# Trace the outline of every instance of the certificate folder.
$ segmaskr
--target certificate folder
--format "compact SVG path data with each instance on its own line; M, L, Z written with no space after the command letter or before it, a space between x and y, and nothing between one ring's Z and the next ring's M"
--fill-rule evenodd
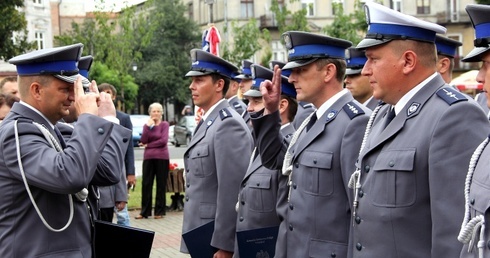
M251 257L274 257L275 253L275 248L278 232L278 225L273 227L262 228L256 229L237 232L237 241L239 252L240 257L244 258Z
M210 245L214 230L214 224L215 226L214 220L207 223L183 234L182 236L188 250L192 258L212 258L214 254L218 249Z
M154 232L138 228L119 225L112 223L97 220L95 223L95 258L114 257L141 258L146 258L150 256L150 254L154 237Z

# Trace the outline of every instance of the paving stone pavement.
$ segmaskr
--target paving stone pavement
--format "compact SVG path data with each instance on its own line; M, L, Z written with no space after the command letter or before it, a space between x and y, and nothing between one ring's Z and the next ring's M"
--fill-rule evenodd
M139 210L133 210L129 212L131 226L134 227L150 230L155 232L150 258L189 258L190 256L179 252L180 248L183 216L183 212L167 212L167 215L160 219L153 219L153 217L149 217L148 219L142 219L138 220L134 219L139 213Z

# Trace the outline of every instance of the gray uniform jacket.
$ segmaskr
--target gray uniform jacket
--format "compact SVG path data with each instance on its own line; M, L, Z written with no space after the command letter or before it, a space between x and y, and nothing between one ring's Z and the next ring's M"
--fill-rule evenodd
M90 184L99 185L106 185L119 177L111 172L113 167L118 167L122 162L124 153L131 138L130 131L118 126L102 118L82 113L65 150L59 153L49 145L39 129L33 125L32 121L45 125L52 135L57 136L47 122L38 113L19 103L15 103L11 111L0 127L0 163L0 192L2 200L0 206L0 257L92 257L90 214L86 204L73 197L74 212L73 220L67 229L59 233L53 232L46 228L35 211L24 186L17 160L14 132L14 120L20 120L18 124L21 156L26 178L33 196L42 214L49 225L56 229L63 227L69 219L69 201L68 194L74 194ZM97 161L105 149L112 134L119 134L116 139L126 139L126 143L118 142L119 144L111 146L114 159L104 170L95 168L104 164Z
M268 227L279 226L280 222L284 220L287 212L287 196L288 190L287 185L288 177L283 175L280 170L272 170L262 166L261 159L257 149L255 152L257 154L248 168L246 174L241 183L238 200L238 211L236 230L237 232ZM295 130L291 123L281 129L281 133L286 140L290 140ZM235 244L235 252L234 257L239 258L238 244ZM285 231L278 234L278 238L284 236Z
M487 102L487 98L485 93L483 92L476 95L475 99L481 107L486 115L489 115L490 109L488 107Z
M135 175L134 162L134 149L132 145L133 144L129 144L125 155L124 162L124 166L122 167L122 171L118 171L120 175L120 180L117 184L110 186L103 187L99 187L100 196L99 203L99 208L107 208L114 207L116 202L128 202L127 186L126 179L127 175ZM120 120L120 125L132 131L132 126L129 115L119 111L116 111L116 117Z
M253 141L250 131L239 114L231 110L228 101L221 101L213 110L194 134L184 155L184 163L186 171L186 202L184 211L183 234L213 220L215 221L215 227L210 245L216 248L232 252L234 248L236 216L235 207L240 183L246 172L253 145ZM188 252L183 240L180 248L182 252Z
M379 102L379 100L378 100L373 97L373 98L370 99L365 105L365 106L371 110L373 110L378 106Z
M355 168L355 164L370 111L355 100L348 91L328 109L323 116L319 118L309 131L303 130L296 143L291 149L293 153L292 162L293 168L291 178L292 182L287 219L280 224L288 229L286 235L276 246L281 246L286 249L286 254L280 254L284 257L324 257L329 256L346 257L347 254L351 216L350 201L351 192L347 187L350 177ZM264 166L271 168L280 168L284 159L285 147L280 148L282 143L278 133L279 129L278 122L280 116L276 113L255 119L252 115L252 120L257 137L257 141Z
M443 258L459 257L462 246L457 239L464 211L463 188L470 158L474 150L487 135L490 128L489 122L474 101L449 87L440 88L446 85L438 74L414 96L384 130L385 115L392 106L386 104L378 113L364 149L358 158L358 167L361 172L361 187L359 193L359 203L353 229L353 257L386 257L397 258L424 257Z
M228 101L231 107L243 118L247 125L249 124L250 120L250 115L247 110L247 106L243 101L238 98L238 96L234 96L230 98L229 97Z

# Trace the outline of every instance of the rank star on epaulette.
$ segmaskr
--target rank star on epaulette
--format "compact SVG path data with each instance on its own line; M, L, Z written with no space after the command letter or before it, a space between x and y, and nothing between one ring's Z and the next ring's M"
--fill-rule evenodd
M453 98L457 100L459 100L459 99L454 93L449 91L445 89L442 90L446 93L446 94L448 97Z
M357 108L350 104L347 104L349 108L354 114L358 114L359 112L357 109Z

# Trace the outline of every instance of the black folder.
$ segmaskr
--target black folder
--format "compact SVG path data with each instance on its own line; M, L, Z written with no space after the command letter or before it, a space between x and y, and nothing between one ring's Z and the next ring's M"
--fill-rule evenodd
M194 229L182 234L182 237L190 254L192 258L212 258L213 256L218 250L217 248L211 246L211 241L214 231L214 227L215 223L213 219L213 221L207 223Z
M240 257L244 258L251 257L274 257L275 253L275 248L277 239L278 231L278 225L273 227L261 228L257 229L242 231L237 232L237 241L239 252Z
M98 258L113 257L142 258L146 258L150 256L150 254L155 233L153 231L132 227L125 226L98 220L95 223L95 257Z

